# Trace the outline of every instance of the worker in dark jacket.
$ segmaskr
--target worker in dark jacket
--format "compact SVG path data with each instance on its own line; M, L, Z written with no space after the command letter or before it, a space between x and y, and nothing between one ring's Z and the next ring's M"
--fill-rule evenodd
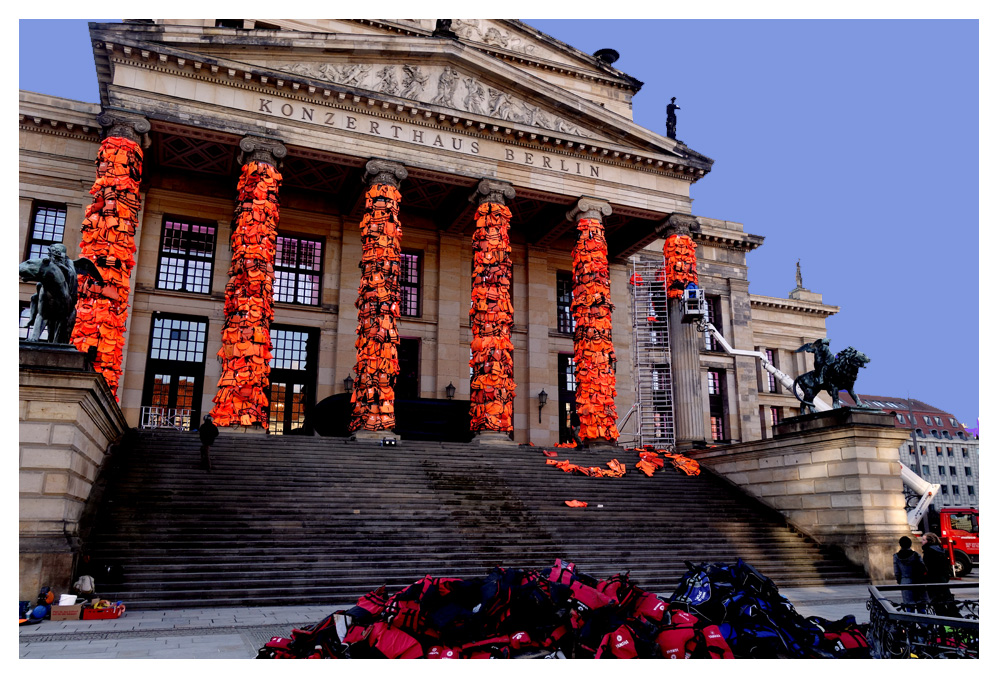
M927 573L926 582L931 583L948 583L953 574L953 570L949 557L943 548L939 537L933 533L925 533L921 538L923 559ZM929 599L937 614L953 617L960 617L953 595L948 587L933 587L928 590Z
M897 584L916 584L924 582L926 571L924 564L918 553L911 549L912 543L910 537L904 536L899 539L900 550L893 555L894 573ZM925 588L901 590L903 604L922 604L926 602Z
M201 464L203 469L210 472L212 468L210 456L210 447L219 434L219 430L213 422L210 414L206 414L202 425L199 430L199 437L201 441Z

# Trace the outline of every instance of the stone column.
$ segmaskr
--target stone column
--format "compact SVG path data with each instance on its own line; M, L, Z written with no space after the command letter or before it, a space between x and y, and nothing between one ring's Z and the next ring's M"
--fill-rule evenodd
M399 279L401 264L400 256L402 232L398 215L401 198L399 187L408 174L402 164L373 158L365 166L364 180L368 187L365 196L365 211L360 223L362 248L361 265L362 271L356 304L358 310L356 379L352 396L353 412L350 428L351 432L376 432L368 436L382 438L395 427L394 390L399 370L398 357Z
M512 413L516 387L513 377L513 346L510 335L514 312L511 299L511 282L512 266L510 254L509 228L511 213L505 203L515 197L514 188L506 182L483 179L470 200L478 204L476 215L476 228L473 234L473 274L470 309L472 378L470 384L471 414L471 428L480 444L516 445L507 435L513 430Z
M607 246L601 217L611 215L611 206L605 201L584 197L565 216L577 225L578 239L573 252L573 298L571 307L575 321L574 344L574 357L576 378L576 409L580 422L580 437L585 447L616 442L618 438L616 405L615 355L612 337L612 313L614 306L610 301L610 279L607 257Z
M106 283L103 287L94 285L87 279L80 278L76 321L70 340L80 351L85 352L95 346L97 354L93 364L95 370L103 374L116 398L121 374L127 322L131 272L135 262L135 237L141 205L139 193L143 155L140 143L151 127L147 119L138 115L120 111L104 111L97 117L105 135L98 151L96 180L90 192L94 197L92 204L87 208L82 225L80 255L96 264Z
M262 432L268 428L268 405L269 367L271 344L269 330L273 315L273 284L277 229L279 218L279 190L282 178L278 171L279 162L288 152L278 140L247 135L240 141L242 172L237 186L238 196L231 239L232 261L228 274L230 278L226 288L222 342L218 357L222 365L211 415L217 426L250 427Z
M702 337L694 323L682 323L682 296L668 296L668 326L671 361L671 373L673 393L675 428L675 445L679 452L706 445L704 412L706 407L703 391L699 357ZM696 220L690 215L672 214L665 224L666 237L679 236L689 238L691 227L696 226ZM667 281L669 286L671 262L666 261Z

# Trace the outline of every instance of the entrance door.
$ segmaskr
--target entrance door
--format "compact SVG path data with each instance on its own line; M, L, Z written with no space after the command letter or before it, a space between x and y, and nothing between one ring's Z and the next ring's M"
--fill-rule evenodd
M284 434L304 425L306 413L314 406L318 351L318 329L305 327L277 325L271 325L272 356L270 373L269 404L269 431L273 434Z
M398 359L400 371L396 381L395 392L396 398L402 400L414 400L419 398L419 364L420 342L419 338L401 338L398 347Z
M143 412L141 427L172 427L187 430L200 425L200 407L203 388L205 346L208 322L208 318L167 314L154 314L150 335L150 345L146 367L142 400Z
M574 358L573 354L560 354L558 356L558 396L559 442L564 443L572 440L571 431L572 416L575 411L575 400L576 384Z

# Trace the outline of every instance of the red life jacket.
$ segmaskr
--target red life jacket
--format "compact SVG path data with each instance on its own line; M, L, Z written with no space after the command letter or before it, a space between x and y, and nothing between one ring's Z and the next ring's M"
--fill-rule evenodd
M591 610L597 609L612 603L616 603L616 600L594 588L577 581L570 583L570 589L572 593L572 598L581 603Z
M379 621L373 624L368 639L368 644L389 659L397 658L404 659L419 658L423 656L422 648L416 639L403 631L390 627L387 623Z
M460 656L459 651L456 649L443 646L433 645L426 653L425 658L430 659L458 659Z
M638 657L638 652L636 646L634 637L627 625L622 625L615 630L605 635L601 641L594 657L598 659L601 658L634 658Z
M662 657L669 659L685 659L690 657L687 650L687 646L688 642L692 641L697 632L693 627L670 627L662 630L656 638Z
M726 640L716 625L708 625L697 631L693 639L687 642L688 657L695 658L715 658L732 659L734 656Z

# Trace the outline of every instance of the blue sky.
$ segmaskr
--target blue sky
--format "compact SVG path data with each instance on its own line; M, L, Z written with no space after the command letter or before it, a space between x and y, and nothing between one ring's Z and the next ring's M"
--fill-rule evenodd
M677 138L716 161L712 172L692 187L694 214L744 223L746 231L766 237L765 245L748 255L750 292L784 298L794 286L795 262L800 259L805 286L842 310L826 322L834 352L852 344L873 359L857 380L860 393L917 398L949 412L972 427L979 414L979 32L978 21L936 20L526 20L529 24L587 53L609 46L622 54L615 66L646 83L634 100L634 121L665 135L665 106L673 95L679 104ZM20 21L19 88L96 103L96 76L85 21Z

